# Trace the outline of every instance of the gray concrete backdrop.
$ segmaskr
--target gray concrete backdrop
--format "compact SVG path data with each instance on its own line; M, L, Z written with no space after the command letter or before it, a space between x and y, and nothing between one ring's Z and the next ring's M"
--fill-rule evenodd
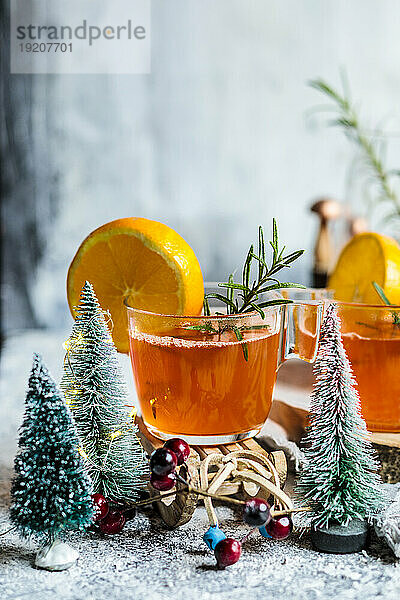
M305 82L319 75L339 86L339 68L346 67L353 91L368 124L383 120L385 127L400 134L400 37L400 2L392 0L152 0L152 71L150 75L101 76L97 75L21 76L30 78L31 107L26 140L33 169L32 218L46 229L44 253L28 292L36 323L52 326L64 326L68 317L64 285L68 265L81 240L96 226L118 217L132 215L160 219L178 230L195 249L207 279L219 279L240 264L260 222L269 230L272 215L278 218L282 237L292 250L303 246L309 251L291 276L308 283L317 221L307 212L311 200L322 194L330 194L346 202L355 211L365 210L365 188L347 176L355 152L339 130L322 126L325 117L306 119L308 110L323 101ZM15 313L15 287L9 285L3 291L8 318L14 327L32 324ZM395 134L389 141L389 164L399 167L400 140ZM9 192L13 208L7 216L8 222L22 217L17 193ZM23 243L18 252L30 252L29 246ZM94 2L88 4L88 13L96 8Z

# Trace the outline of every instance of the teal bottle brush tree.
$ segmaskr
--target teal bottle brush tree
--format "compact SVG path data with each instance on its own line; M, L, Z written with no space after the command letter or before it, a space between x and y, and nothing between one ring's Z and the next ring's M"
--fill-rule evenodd
M136 433L137 429L134 423L134 411L129 411L129 403L126 385L119 366L117 352L112 339L104 312L100 306L91 284L87 281L82 288L80 302L75 311L76 317L71 336L65 343L66 353L61 388L70 407L77 429L80 442L80 449L93 484L94 492L114 501L131 501L137 499L139 491L145 487L148 479L148 461Z
M305 464L300 475L296 490L296 495L302 506L308 507L309 512L302 513L302 525L311 526L312 541L318 549L333 552L352 552L360 549L365 545L367 528L366 521L379 513L385 503L385 496L378 472L378 464L369 440L365 422L361 414L360 401L352 371L343 346L340 331L340 321L335 303L331 303L327 307L321 331L318 353L314 368L315 383L311 398L310 418L304 443Z
M36 566L53 570L62 570L74 564L78 556L77 552L58 537L69 530L86 528L92 522L94 510L91 494L91 482L87 475L82 459L77 451L78 440L69 409L39 356L35 353L26 398L25 417L20 431L19 446L20 450L15 459L15 477L12 484L10 516L12 522L23 537L37 537L45 544L38 553L36 559Z

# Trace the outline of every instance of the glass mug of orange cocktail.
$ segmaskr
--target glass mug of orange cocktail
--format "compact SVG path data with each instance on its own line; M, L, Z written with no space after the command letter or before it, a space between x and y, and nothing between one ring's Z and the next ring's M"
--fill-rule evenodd
M400 306L393 306L373 305L338 302L338 313L341 319L342 340L353 369L358 385L361 402L362 413L366 421L368 429L372 431L400 431Z
M400 306L393 306L365 304L336 301L341 322L342 340L356 379L360 396L362 413L366 421L368 429L372 431L389 432L400 432ZM284 296L292 299L296 302L318 297L327 301L333 297L333 292L329 290L286 290L282 292ZM302 340L306 339L307 334L300 336Z
M136 309L127 305L131 358L139 403L144 422L151 433L162 439L179 436L191 443L209 445L227 443L254 436L260 431L270 411L278 366L287 358L299 357L312 362L315 357L323 305L315 301L295 304L272 306L264 309L265 319L256 312L230 315L192 316L163 315ZM216 299L212 312L222 310Z

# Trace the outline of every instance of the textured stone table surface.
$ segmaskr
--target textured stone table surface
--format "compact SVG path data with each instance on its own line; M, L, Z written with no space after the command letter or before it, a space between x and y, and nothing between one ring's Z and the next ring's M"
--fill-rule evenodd
M206 548L201 538L207 526L204 508L198 508L193 519L177 531L167 531L150 508L128 523L123 532L117 536L103 537L90 533L69 535L70 543L80 551L80 558L76 566L65 572L53 573L37 570L32 567L36 546L19 538L14 531L0 537L0 599L64 600L116 600L213 599L230 600L248 598L256 600L289 598L295 600L324 598L368 600L378 598L390 600L400 598L400 564L393 561L390 552L376 542L365 552L347 556L319 554L312 549L307 535L293 534L290 539L282 542L267 541L255 534L245 543L240 561L235 565L223 571L216 570L213 555ZM41 352L56 380L61 377L63 334L32 332L7 340L2 356L0 386L0 533L8 529L9 484L12 473L12 460L16 450L16 433L22 417L24 394L33 351ZM220 507L219 512L222 527L227 535L240 539L248 530L230 508ZM120 357L131 387L132 380L127 359Z

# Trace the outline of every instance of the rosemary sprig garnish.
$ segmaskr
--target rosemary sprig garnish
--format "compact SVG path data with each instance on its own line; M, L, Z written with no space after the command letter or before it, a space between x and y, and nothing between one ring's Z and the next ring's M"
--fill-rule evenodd
M226 315L246 314L252 312L256 312L265 320L265 313L263 309L272 306L292 303L291 299L275 298L268 300L262 300L262 294L285 288L306 288L302 285L288 282L284 284L274 277L283 269L287 268L305 252L300 250L284 255L286 247L279 249L278 231L276 222L273 218L272 229L272 239L269 243L272 249L272 257L271 266L267 265L263 227L259 226L257 254L254 249L254 245L250 246L243 266L241 282L235 282L233 274L229 275L227 282L218 283L218 287L225 289L226 293L207 293L204 298L204 313L206 317L211 314L209 300L214 297L226 305ZM201 331L210 335L221 334L225 331L229 330L233 331L238 341L243 342L242 347L245 360L248 361L248 345L244 342L243 331L264 328L264 326L237 326L230 324L223 324L218 323L216 328L210 320L200 325L189 325L184 328ZM256 270L256 278L252 280L252 274Z
M390 301L381 287L377 282L373 281L372 284L384 304L390 306L394 305ZM396 312L392 311L393 323L394 325L399 326L400 326L400 315Z
M382 157L384 149L381 139L383 134L378 131L367 133L360 123L356 108L350 99L348 91L346 97L346 91L342 94L333 88L321 78L310 81L310 86L322 93L334 102L334 108L338 111L338 116L329 124L341 127L346 135L359 147L364 158L368 170L377 182L379 189L378 201L389 202L392 206L392 212L386 217L400 219L400 200L394 189L392 182L392 177L400 177L400 169L387 170L384 165Z
M278 231L275 218L273 219L272 230L272 239L269 243L273 252L271 266L267 265L263 227L259 226L258 239L258 250L256 254L252 244L247 254L242 271L242 279L240 283L234 281L232 273L227 282L219 283L218 287L226 289L226 295L215 293L206 294L204 300L205 314L210 314L209 299L216 298L226 305L227 314L245 314L256 310L264 320L265 316L263 309L270 306L290 303L291 300L280 298L262 301L259 295L276 290L291 288L299 288L306 289L302 285L290 282L282 283L274 276L283 269L287 268L305 252L300 250L284 255L286 247L279 249ZM257 277L251 282L252 266L257 263Z

